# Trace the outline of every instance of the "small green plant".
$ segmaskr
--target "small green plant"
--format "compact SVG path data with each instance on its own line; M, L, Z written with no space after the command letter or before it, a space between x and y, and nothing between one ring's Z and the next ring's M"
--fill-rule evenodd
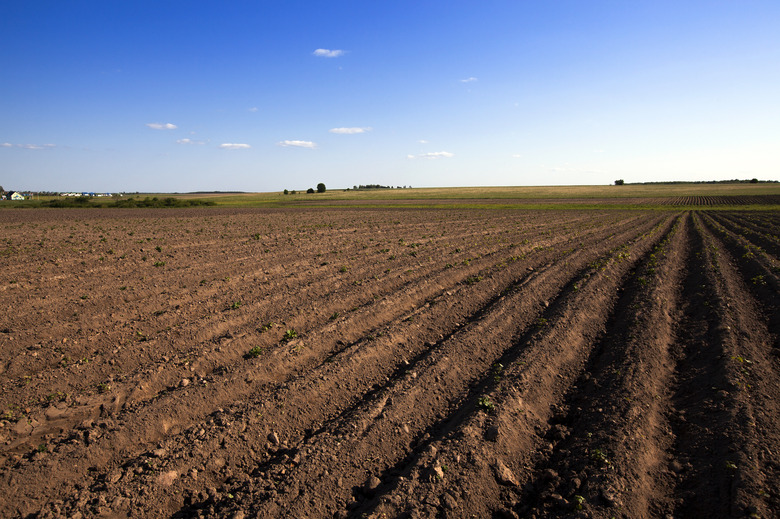
M481 408L488 412L492 413L495 409L495 404L487 396L483 396L478 399L477 405Z
M337 319L340 315L339 312L334 312L329 318L329 320L333 321Z
M241 301L235 301L230 305L229 309L237 309L241 307Z
M153 263L154 268L155 267L161 267L165 266L165 262L163 261L157 261Z
M504 369L504 365L500 363L496 362L498 363L493 364L492 371L493 381L498 382L501 380L503 371Z
M542 328L548 325L548 321L545 317L540 317L535 320L535 326L539 328Z
M289 329L285 331L283 338L284 341L288 341L298 337L298 333L293 329Z
M767 284L764 275L757 275L751 279L751 281L754 285L759 286L764 286Z
M580 495L574 495L573 497L573 501L575 506L575 510L582 510L584 505L586 501L584 497Z
M269 322L269 323L262 325L258 328L259 333L263 333L271 329L274 325L274 323L273 322Z
M737 470L737 468L738 468L736 464L730 461L726 461L725 464L726 468L730 470Z
M470 276L465 279L466 284L471 285L476 283L482 280L484 278L481 276Z
M591 459L602 465L606 465L607 466L612 465L608 458L606 454L603 450L599 449L594 449L590 455Z
M348 267L346 265L342 265L339 269L339 272L344 273L346 273L348 271Z
M157 252L161 252L162 250L160 246L156 246L155 249Z
M83 294L85 295L80 296L80 299L85 300L89 299L89 295Z
M249 350L248 355L249 357L256 358L262 355L263 351L263 349L259 346L255 346Z
M98 392L101 393L105 393L111 390L111 388L110 384L103 382L97 385Z

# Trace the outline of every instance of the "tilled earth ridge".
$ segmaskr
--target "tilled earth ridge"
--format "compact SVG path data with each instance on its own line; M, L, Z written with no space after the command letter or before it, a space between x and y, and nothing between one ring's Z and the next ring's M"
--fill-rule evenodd
M778 480L778 216L773 212L713 212L430 210L373 208L328 210L5 211L0 297L8 310L0 322L0 425L0 516L33 517L469 517L771 517L780 507Z

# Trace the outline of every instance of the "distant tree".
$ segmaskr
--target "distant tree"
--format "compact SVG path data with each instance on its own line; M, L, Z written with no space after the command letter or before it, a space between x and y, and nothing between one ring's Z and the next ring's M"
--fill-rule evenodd
M288 195L289 194L289 190L288 189L284 189L283 193L284 195Z
M750 183L757 183L759 182L757 178L754 178L750 180ZM2 191L2 187L0 187L0 191Z
M0 193L4 193L5 191L3 187L1 185L0 187Z
M615 180L614 184L617 186L624 185L624 180L622 179L617 179L619 180Z
M312 188L308 188L306 192L307 194L311 194L315 193L315 190Z
M319 183L317 186L317 191L318 193L322 193L326 192L326 185L323 183Z

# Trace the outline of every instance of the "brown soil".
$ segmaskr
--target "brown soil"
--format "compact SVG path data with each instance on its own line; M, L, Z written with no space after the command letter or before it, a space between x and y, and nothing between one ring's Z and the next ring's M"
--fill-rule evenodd
M0 517L773 517L780 508L780 341L780 216L776 212L538 211L419 209L307 209L286 210L0 210L3 238L0 249L0 351Z

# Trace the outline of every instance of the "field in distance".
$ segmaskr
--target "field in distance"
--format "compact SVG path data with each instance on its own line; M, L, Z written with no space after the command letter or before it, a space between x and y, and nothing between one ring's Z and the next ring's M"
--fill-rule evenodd
M620 186L529 186L366 189L329 189L324 193L307 194L304 190L299 190L294 194L285 194L281 192L228 194L220 193L173 195L184 198L198 198L213 201L218 205L239 207L299 205L303 204L340 205L428 206L445 204L453 207L501 205L505 207L521 207L536 208L547 205L557 208L571 204L581 209L583 204L589 206L651 207L656 206L774 205L780 203L780 183L716 183L710 184L682 183L678 184L632 184Z

